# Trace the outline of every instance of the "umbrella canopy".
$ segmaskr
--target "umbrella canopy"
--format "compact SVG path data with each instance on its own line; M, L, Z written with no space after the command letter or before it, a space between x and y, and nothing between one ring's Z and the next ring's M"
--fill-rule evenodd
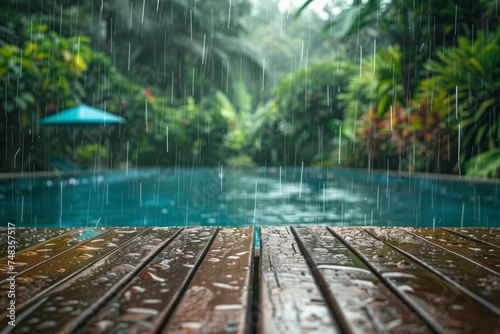
M58 124L71 124L75 125L82 124L108 124L125 123L125 119L119 116L100 110L91 107L86 105L80 105L39 120L39 124L45 125Z

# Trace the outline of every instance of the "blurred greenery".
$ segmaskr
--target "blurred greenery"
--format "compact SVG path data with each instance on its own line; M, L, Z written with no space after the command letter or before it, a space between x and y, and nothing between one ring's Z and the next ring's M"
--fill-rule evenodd
M350 2L337 2L337 6L345 9L324 23L323 31L333 31L340 39L357 38L361 61L354 59L360 68L359 76L351 76L348 90L339 98L347 103L343 131L352 148L349 152L354 158L346 162L353 166L414 171L462 174L478 177L500 177L499 145L500 86L499 18L496 5L492 1L482 0L472 2L465 0L454 1L454 5L438 0L420 1L393 0L389 1L367 0L357 0ZM298 15L315 1L304 1ZM326 12L333 12L327 5Z
M441 113L449 127L453 132L453 142L460 143L459 156L453 169L456 173L463 173L464 166L467 174L479 176L491 176L498 177L500 170L498 151L500 147L500 123L498 119L500 108L500 28L489 32L477 31L474 41L463 37L458 38L457 46L450 48L438 53L438 60L428 61L426 68L434 75L422 82L422 94L430 96L433 102L433 108Z
M26 31L31 37L19 46L7 44L0 48L0 94L5 97L2 106L5 116L0 123L0 128L5 135L0 139L1 151L3 157L1 165L3 170L20 170L33 168L32 160L36 164L40 163L41 153L35 146L39 139L50 143L50 149L56 151L61 149L64 145L58 133L53 137L43 129L38 130L37 120L48 112L56 110L57 106L62 107L81 101L85 93L84 83L89 61L93 53L89 46L89 39L85 37L62 38L42 25L31 22Z
M209 165L253 166L258 165L289 165L334 166L444 173L496 178L500 176L500 29L496 6L490 1L455 1L454 6L439 0L338 1L327 4L323 13L309 10L315 0L305 0L296 7L284 8L279 0L241 0L231 5L217 0L197 1L170 0L148 1L140 5L131 0L54 1L5 0L0 3L0 82L1 108L5 117L0 118L0 168L1 172L49 170L52 157L60 157L83 168L121 168L158 165L194 166ZM38 119L79 104L86 104L125 117L126 124L91 126L38 126Z
M88 168L94 167L98 160L107 159L107 154L106 149L104 146L96 144L87 144L89 145L84 145L76 147L75 153L79 161L81 166Z
M266 146L271 148L266 161L272 164L295 165L303 163L307 165L325 165L331 158L336 145L336 134L340 133L329 121L334 120L343 121L345 105L339 98L341 94L348 86L350 78L355 75L355 67L347 61L341 60L327 60L329 61L318 62L306 68L301 69L282 80L275 90L276 118L265 135L263 140Z

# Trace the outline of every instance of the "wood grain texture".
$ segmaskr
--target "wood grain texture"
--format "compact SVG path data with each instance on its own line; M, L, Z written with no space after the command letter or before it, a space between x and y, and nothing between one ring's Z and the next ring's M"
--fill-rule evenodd
M16 238L20 238L28 236L34 233L36 229L32 228L21 228L15 227ZM8 228L0 228L0 247L2 248L7 244L8 240L8 233L7 235ZM5 256L1 253L0 252L1 256Z
M25 237L32 240L26 241L30 244L37 243L30 248L17 252L14 258L15 266L15 271L20 275L36 266L51 260L67 251L104 232L105 231L97 231L93 232L88 230L78 229L72 229L68 231L60 236L53 238L49 238L51 234L65 231L58 229L52 233L45 232L40 235L36 234ZM0 282L3 282L9 276L7 268L8 258L4 258L0 260Z
M214 241L180 302L174 311L162 333L246 333L249 327L248 321L250 317L250 301L253 254L253 238L254 234L252 226L242 228L228 228L220 229Z
M260 288L260 308L258 317L259 323L258 332L263 334L274 333L340 333L339 327L335 321L307 263L302 254L290 229L286 227L262 227L261 232L261 251Z
M313 270L318 275L317 279L335 313L335 318L342 322L341 326L344 333L428 333L433 331L426 327L422 319L391 291L389 287L374 273L343 243L323 227L293 227L293 231L297 235L300 246L306 258L310 259Z
M487 332L500 325L500 320L490 309L467 294L454 284L436 273L428 269L388 244L376 238L363 229L334 227L329 229L335 234L341 237L353 247L387 282L414 310L418 312L435 331L442 333L468 333Z
M441 247L489 269L494 274L500 274L500 250L487 244L475 241L461 236L444 229L416 228L407 228L405 230L431 243Z
M6 312L0 310L0 333L282 333L454 333L500 333L500 276L498 272L499 249L495 244L499 229L406 228L298 226L263 227L260 231L262 245L254 245L254 231L253 227L227 228L193 226L188 228L108 228L64 230L25 231L19 238L32 246L17 253L19 274L15 279L16 307L16 327L7 326ZM0 284L0 309L6 310L10 280L4 279Z
M17 324L38 333L71 333L93 314L98 311L103 304L147 263L180 229L143 229L136 237L110 253L40 298L31 302L18 310L19 320Z
M18 308L22 308L24 304L36 299L79 272L83 270L130 240L140 233L139 230L132 228L124 228L109 231L98 237L90 240L51 260L31 269L16 277L16 304ZM7 282L0 285L0 305L7 305L7 292L9 288L9 284ZM5 316L1 317L0 321L6 320Z
M500 248L500 229L496 228L492 229L488 228L469 228L465 229L459 228L450 228L446 229L452 232L460 235L469 239L484 243L497 248Z
M130 332L137 333L150 333L155 328L161 328L172 312L193 274L211 243L217 229L212 227L193 227L184 229L181 233L159 253L111 300L88 322L81 332L88 333Z
M444 279L462 290L463 294L467 294L482 304L488 307L490 311L500 317L500 289L486 289L478 282L485 282L495 277L500 278L489 270L461 256L455 254L445 249L413 235L402 229L388 228L374 228L369 231L377 237L400 250L413 257L413 260L426 267L426 269L435 272Z
M69 233L73 229L53 228L17 228L15 231L16 248L16 252L19 252L31 247L35 246L41 243L57 237L63 234ZM7 255L7 232L0 232L2 236L2 240L0 243L0 257L3 257Z

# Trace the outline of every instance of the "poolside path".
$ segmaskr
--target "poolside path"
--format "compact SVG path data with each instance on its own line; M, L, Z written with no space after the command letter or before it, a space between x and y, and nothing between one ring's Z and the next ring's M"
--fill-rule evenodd
M2 229L0 239L0 333L324 333L500 333L500 229L441 229L334 227L320 226L219 228L198 226L183 228L16 229L17 254L9 257L7 231ZM254 241L257 234L261 243Z

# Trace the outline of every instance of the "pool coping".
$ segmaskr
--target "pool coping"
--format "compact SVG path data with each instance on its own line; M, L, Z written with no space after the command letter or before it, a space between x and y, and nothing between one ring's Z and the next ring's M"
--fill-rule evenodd
M323 170L342 173L349 172L357 174L372 174L380 176L388 176L392 178L396 177L403 178L418 178L434 180L442 180L462 182L472 182L477 184L494 185L500 184L500 179L471 177L466 175L444 174L438 173L416 172L406 172L394 170L369 169L357 168L327 167L306 167L311 171L318 170ZM87 170L63 171L56 170L48 171L38 171L14 172L0 173L0 181L19 179L41 178L62 177L86 175L105 174L109 173L126 171L126 169L120 169L96 170L89 169ZM157 169L160 171L167 169L175 169L175 166L145 166L131 169L129 171L138 170L146 170ZM262 166L258 167L241 167L241 169L255 170L259 170L263 168L272 168L269 166ZM199 166L198 168L220 168L217 166ZM284 168L292 168L295 166L287 166ZM180 167L183 168L192 168L190 167ZM225 168L231 168L230 166Z

